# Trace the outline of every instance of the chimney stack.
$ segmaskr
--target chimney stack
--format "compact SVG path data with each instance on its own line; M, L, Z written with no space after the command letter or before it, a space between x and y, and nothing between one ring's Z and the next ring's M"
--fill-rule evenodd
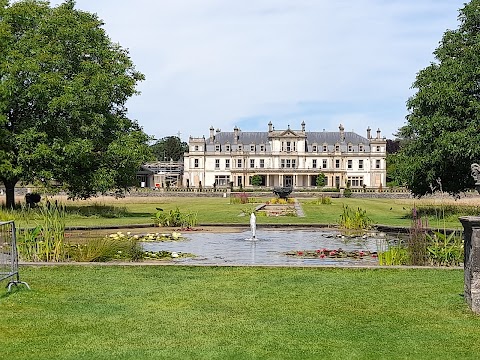
M214 128L212 125L209 130L210 130L210 141L213 142L215 137L214 134Z
M238 138L238 135L239 129L236 125L234 128L234 143L237 144L239 136Z

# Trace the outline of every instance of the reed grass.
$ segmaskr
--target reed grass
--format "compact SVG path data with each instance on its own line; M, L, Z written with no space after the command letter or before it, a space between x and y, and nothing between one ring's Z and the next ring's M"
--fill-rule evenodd
M408 254L409 265L424 265L428 262L427 255L427 236L428 220L419 216L415 207L412 211L412 222L405 246Z
M373 222L367 215L365 210L358 208L354 210L347 205L343 205L343 212L340 216L340 218L338 222L340 227L345 229L358 230L366 230L371 228Z
M34 227L26 226L22 228L18 228L18 235L17 233L19 253L24 260L31 261L40 261L53 262L64 261L67 257L64 241L65 237L65 208L62 206L51 205L43 203L39 209L40 219L36 221Z
M81 244L71 244L68 248L68 256L71 260L79 262L102 262L114 260L120 260L137 261L143 259L144 251L136 238L129 236L116 236L118 237L105 236L107 237L90 239L86 242Z
M406 248L400 244L393 244L391 245L382 240L381 242L377 243L377 253L378 257L379 265L384 266L393 266L408 265L409 261L408 253Z
M464 252L463 237L460 232L454 231L449 234L436 231L432 234L426 234L428 245L427 243L428 260L431 265L440 266L459 266L464 260Z
M157 210L153 217L154 224L157 226L175 227L179 227L183 229L188 228L192 228L197 225L198 214L191 211L183 214L177 206L176 208L167 212L160 208L157 208Z

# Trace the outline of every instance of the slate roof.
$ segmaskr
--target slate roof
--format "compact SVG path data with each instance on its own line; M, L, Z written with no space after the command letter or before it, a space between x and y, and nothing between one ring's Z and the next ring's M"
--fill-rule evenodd
M305 134L307 139L307 143L310 144L316 143L320 145L325 143L331 145L342 142L340 132L307 132ZM248 132L238 131L238 143L243 144L264 144L268 143L268 132ZM228 143L233 145L235 141L235 132L216 132L214 141L212 143L208 137L206 143L211 144L215 143L224 144ZM345 139L342 143L363 144L367 145L370 143L368 139L353 132L344 132ZM301 131L293 131L300 135L302 135ZM275 133L280 133L276 131Z
M268 132L247 132L239 131L238 134L239 136L238 143L245 144L264 144L268 142ZM235 136L234 132L220 132L215 134L215 143L225 144L228 143L233 144L235 141Z
M326 143L331 145L342 142L340 132L325 132L306 132L307 138L307 142L310 144L314 143L321 144ZM344 143L361 144L359 143L366 144L370 144L368 139L353 132L344 132L344 136L345 140L343 141Z

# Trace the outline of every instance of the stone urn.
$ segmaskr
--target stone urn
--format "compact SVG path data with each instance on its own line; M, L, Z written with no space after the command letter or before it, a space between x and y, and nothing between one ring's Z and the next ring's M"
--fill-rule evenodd
M273 192L276 195L280 198L285 199L287 199L290 194L292 191L293 190L292 187L274 187Z

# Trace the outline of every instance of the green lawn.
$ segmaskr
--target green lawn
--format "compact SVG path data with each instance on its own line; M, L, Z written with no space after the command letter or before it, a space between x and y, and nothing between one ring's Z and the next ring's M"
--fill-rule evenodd
M226 198L186 197L130 197L124 199L104 198L85 201L66 202L68 215L66 221L67 226L129 225L134 224L148 224L153 222L152 217L158 206L166 211L173 210L178 207L182 213L196 212L199 224L249 224L249 217L239 216L243 210L251 210L268 199L260 199L254 204L230 204L230 199ZM359 207L367 211L367 215L377 224L409 227L411 222L408 216L411 212L412 207L422 202L418 200L411 200L342 198L333 199L330 205L315 204L315 199L299 199L306 217L257 217L257 224L323 224L336 225L345 204L355 209ZM437 228L446 228L462 229L457 215L446 217L444 222L441 216L430 216L429 221L430 226ZM0 220L4 220L14 217L19 226L34 225L33 215L23 216L17 215L0 210Z
M252 209L266 199L261 199L255 204L230 204L229 198L197 198L179 197L177 198L158 198L154 203L148 202L142 202L142 198L133 199L125 202L119 202L116 206L114 200L108 204L125 209L127 213L126 217L113 218L93 217L88 218L84 217L71 218L66 223L76 225L117 224L121 225L130 224L143 224L152 222L151 216L158 206L166 211L173 210L177 207L183 212L196 211L199 224L249 224L249 217L239 216L244 210ZM413 200L371 199L341 198L332 200L332 204L328 205L315 204L313 199L299 199L306 217L257 217L257 224L323 224L336 225L345 205L355 208L359 207L367 211L367 215L377 224L410 227L411 221L408 216L416 202ZM443 228L443 227L461 229L461 225L456 216L446 219L445 223L438 218L432 217L428 220L432 227Z
M15 290L0 297L0 357L8 359L297 359L477 359L480 353L480 317L472 314L463 300L463 271L438 269L363 269L215 267L137 266L49 266L21 268L22 279L30 283L32 290Z

